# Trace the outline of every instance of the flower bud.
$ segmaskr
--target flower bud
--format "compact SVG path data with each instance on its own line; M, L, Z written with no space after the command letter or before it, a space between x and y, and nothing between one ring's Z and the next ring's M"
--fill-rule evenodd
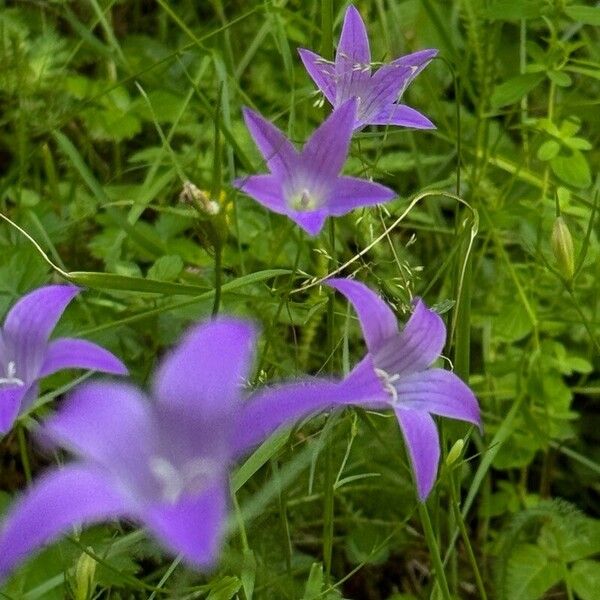
M556 218L553 228L551 240L552 247L555 259L557 263L560 273L569 281L573 278L575 270L574 259L574 251L572 237L567 225L563 218L560 216Z
M450 466L457 461L460 457L462 453L464 446L464 441L461 437L455 443L450 450L446 458L446 466Z
M73 595L76 600L89 600L93 595L95 587L94 583L96 567L96 560L84 551L80 556L76 564L75 569L73 585Z

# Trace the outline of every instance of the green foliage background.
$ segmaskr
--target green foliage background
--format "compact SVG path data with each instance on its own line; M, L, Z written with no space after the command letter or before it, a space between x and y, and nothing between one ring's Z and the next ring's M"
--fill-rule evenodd
M338 298L332 327L328 327L328 295L317 286L297 290L340 265L381 291L404 319L411 295L418 294L445 314L451 338L445 353L480 398L486 431L483 437L458 423L442 422L445 455L460 436L469 441L458 460L443 467L428 506L451 590L455 598L481 598L472 562L477 563L488 597L524 600L544 597L595 600L600 597L599 526L600 271L597 205L600 156L600 7L563 0L359 0L356 4L367 22L375 61L435 46L442 54L417 79L404 98L438 124L434 132L368 128L354 141L346 172L370 177L398 190L399 200L336 220L334 235L308 239L284 218L269 213L230 187L231 179L264 168L241 120L241 105L254 107L302 142L326 114L295 52L299 46L330 52L346 5L333 1L334 27L328 25L328 1L53 0L0 2L0 212L38 241L38 249L7 221L0 224L0 315L25 291L65 275L89 289L62 320L59 330L98 341L125 359L139 384L145 385L157 359L191 320L208 316L214 304L215 263L209 223L179 198L187 180L219 203L229 231L222 258L222 310L259 320L263 329L255 381L270 381L307 372L344 374L364 350L354 316ZM141 533L125 525L96 527L53 545L20 569L0 595L7 598L126 598L295 599L336 598L406 600L439 596L399 431L390 417L349 410L336 418L321 417L271 440L234 473L232 484L237 505L230 538L217 571L205 578L172 561ZM26 455L35 474L54 460L12 434L0 440L0 512L26 486ZM48 378L39 407L19 424L27 432L75 382L75 373ZM573 236L574 278L552 250L551 236L558 208Z

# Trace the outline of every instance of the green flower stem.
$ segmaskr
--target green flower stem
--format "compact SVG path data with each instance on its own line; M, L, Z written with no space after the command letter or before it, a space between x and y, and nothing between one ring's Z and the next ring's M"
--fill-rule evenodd
M21 461L23 468L24 473L27 484L30 484L32 480L31 470L25 435L25 429L21 426L17 426L17 435L19 446Z
M429 551L433 564L435 572L435 576L444 600L452 600L449 589L439 549L434 531L431 522L427 508L425 503L419 502L418 508L420 517Z
M215 254L214 257L214 278L215 292L212 311L212 316L216 316L219 312L221 299L222 279L222 245L220 241L215 244L214 249Z
M485 588L473 549L470 542L469 533L466 528L465 523L460 511L454 478L452 476L450 481L451 501L453 512L455 517L455 521L457 524L465 546L470 564L473 571L480 600L487 600L487 596Z

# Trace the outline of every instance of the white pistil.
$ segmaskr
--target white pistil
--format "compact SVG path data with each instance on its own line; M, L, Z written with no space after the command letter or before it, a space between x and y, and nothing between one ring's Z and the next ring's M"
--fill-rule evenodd
M195 495L201 492L210 476L214 474L215 468L213 462L205 458L198 458L184 464L182 468L178 470L168 459L159 456L150 458L149 465L150 470L162 486L161 493L162 499L169 503L174 503L178 501L185 492Z
M6 378L0 378L0 385L4 384L7 385L16 385L22 387L25 385L23 380L17 377L16 376L16 365L14 361L9 361L6 367Z
M391 375L384 370L383 369L375 368L374 371L381 381L385 390L391 397L391 404L395 406L398 402L398 398L397 391L392 384L399 380L400 376L399 374L395 374Z
M314 198L309 189L303 188L298 194L293 197L291 204L293 209L304 212L314 210L316 206L316 202Z

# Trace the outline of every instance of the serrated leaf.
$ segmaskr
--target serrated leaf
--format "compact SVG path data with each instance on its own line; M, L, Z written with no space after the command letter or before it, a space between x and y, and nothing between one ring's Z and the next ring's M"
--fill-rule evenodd
M517 102L538 85L544 78L544 73L525 73L514 77L496 86L491 98L491 105L495 108L499 108Z
M591 560L582 560L573 564L569 576L570 583L577 596L582 600L598 600L598 596L600 589L600 562Z
M148 271L148 278L163 281L174 281L181 273L184 266L183 261L179 255L168 255L158 258Z
M551 562L546 554L537 546L530 544L523 544L515 548L509 560L504 584L505 596L511 600L538 600L547 590L560 581L561 577L558 565Z

